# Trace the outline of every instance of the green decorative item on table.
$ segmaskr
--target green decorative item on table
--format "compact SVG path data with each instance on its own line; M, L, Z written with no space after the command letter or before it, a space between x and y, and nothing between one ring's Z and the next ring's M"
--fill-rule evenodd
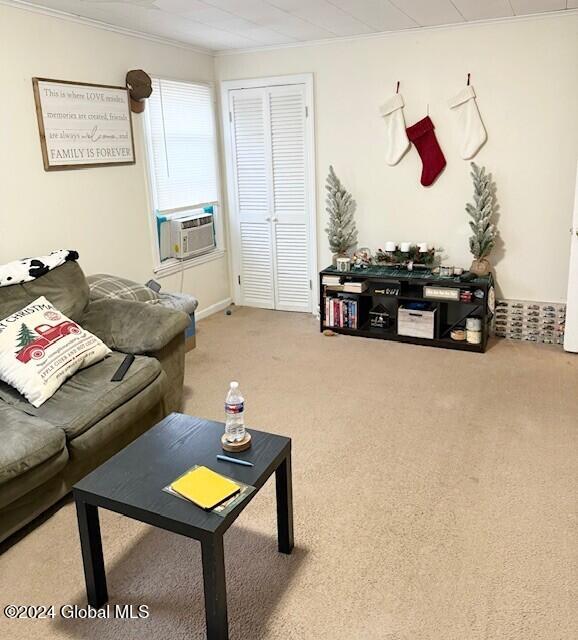
M357 244L357 231L354 219L354 215L356 204L351 195L344 187L336 175L332 166L330 166L326 184L327 195L326 200L326 210L329 215L329 220L327 230L330 248L334 255L334 265L338 257L346 256L351 249Z
M469 224L474 234L469 239L470 250L474 258L470 270L478 276L486 275L492 270L488 257L495 245L497 237L497 230L492 221L495 205L495 186L491 174L487 173L485 167L479 167L473 161L471 164L472 170L471 174L474 186L474 203L466 203L466 210L472 219Z
M379 248L375 255L375 260L377 264L388 265L396 265L432 267L435 266L435 262L436 252L435 248L428 248L427 251L420 251L419 245L410 245L408 252L402 252L399 248L394 251L384 251Z

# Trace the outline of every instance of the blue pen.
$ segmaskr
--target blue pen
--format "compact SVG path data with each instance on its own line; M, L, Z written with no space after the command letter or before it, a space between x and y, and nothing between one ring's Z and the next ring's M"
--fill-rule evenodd
M254 467L253 463L246 461L237 459L227 456L219 454L216 456L218 460L238 464L243 466L247 466Z

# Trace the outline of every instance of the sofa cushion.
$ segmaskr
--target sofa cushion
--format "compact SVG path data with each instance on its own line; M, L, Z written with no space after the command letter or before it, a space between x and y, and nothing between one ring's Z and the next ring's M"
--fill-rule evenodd
M0 448L0 485L12 480L41 465L52 458L59 456L67 446L64 431L37 417L28 415L0 401L0 440L2 444Z
M150 425L160 421L166 414L164 399L168 385L166 374L162 370L160 375L145 388L132 398L118 407L112 412L77 437L67 443L70 458L76 469L84 475L103 462L144 432Z
M65 315L77 323L82 316L89 302L89 287L83 272L79 265L73 261L68 261L62 265L29 282L0 287L0 317L5 317L12 314L41 296L45 296L49 301Z
M49 483L61 486L64 484L63 475L69 462L69 450L65 447L57 454L35 467L9 481L0 484L0 508L2 511L2 529L6 519L6 513L4 508L22 499L26 500L27 497L33 500L30 494L37 494L35 490L40 488L39 493L44 494L44 486Z
M6 385L0 385L0 398L28 414L36 416L56 427L63 429L68 440L74 439L151 384L161 373L161 365L156 359L137 355L122 382L111 382L111 378L122 362L126 355L114 351L111 356L96 364L75 373L52 397L36 409L14 390Z

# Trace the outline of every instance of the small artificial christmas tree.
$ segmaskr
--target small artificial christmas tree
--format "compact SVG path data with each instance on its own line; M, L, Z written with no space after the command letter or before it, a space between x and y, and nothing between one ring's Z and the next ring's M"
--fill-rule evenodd
M357 232L354 217L356 204L351 195L343 186L337 177L332 166L330 166L326 184L327 195L326 200L326 210L329 215L329 222L326 231L328 235L330 248L334 255L346 255L349 250L354 247L357 241Z
M478 167L473 161L471 164L472 170L471 174L474 186L474 203L466 203L466 210L472 219L469 223L473 233L469 240L470 251L474 257L470 270L480 276L490 273L491 267L488 257L495 245L498 231L492 221L495 204L495 185L490 174L486 173L485 167Z
M19 333L17 337L19 341L17 345L18 350L19 350L25 347L29 344L34 341L35 337L34 332L30 330L30 328L24 323L22 323Z

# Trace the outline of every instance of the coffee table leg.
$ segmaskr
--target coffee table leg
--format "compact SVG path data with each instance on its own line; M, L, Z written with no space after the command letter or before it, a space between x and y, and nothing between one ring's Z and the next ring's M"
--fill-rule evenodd
M204 586L207 635L207 640L229 640L228 629L227 604L224 556L223 539L222 535L214 535L201 542Z
M108 598L106 579L99 522L98 511L97 507L77 499L75 500L83 561L88 604L93 607L100 608L107 602Z
M278 541L278 548L280 552L288 554L292 552L294 544L293 527L293 510L292 487L291 454L290 452L276 470L276 487L277 509Z

